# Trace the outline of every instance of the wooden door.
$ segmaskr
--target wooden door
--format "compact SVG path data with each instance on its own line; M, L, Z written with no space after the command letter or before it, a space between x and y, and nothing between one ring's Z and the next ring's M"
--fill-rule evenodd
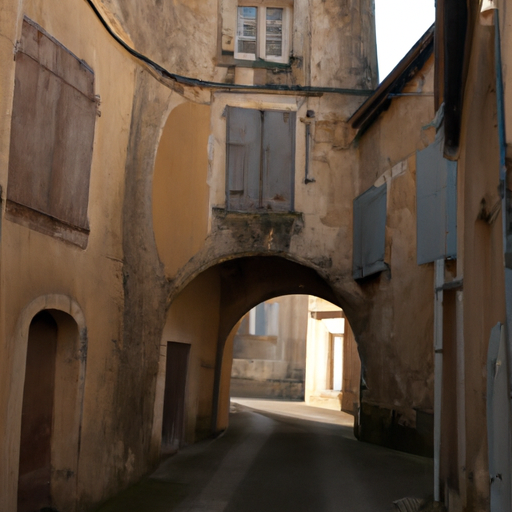
M18 489L18 512L32 512L51 506L51 448L54 400L55 368L57 341L57 325L50 313L43 311L35 316L30 325L28 340L24 389L23 395Z
M190 348L190 344L171 342L167 342L167 348L166 371L162 431L162 452L167 452L175 450L179 448L180 444L184 439L185 398L185 394Z

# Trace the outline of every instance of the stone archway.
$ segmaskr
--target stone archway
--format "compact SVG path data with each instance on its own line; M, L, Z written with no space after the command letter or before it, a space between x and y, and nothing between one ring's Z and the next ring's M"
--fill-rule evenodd
M172 300L167 316L160 347L161 358L155 410L154 434L161 430L163 405L166 400L164 391L166 360L165 354L168 343L181 343L190 345L190 356L186 390L184 428L186 442L190 443L209 436L226 428L222 411L226 410L225 400L230 400L224 389L227 381L228 387L231 364L224 350L232 329L246 312L264 300L278 296L291 294L316 295L336 304L340 304L340 300L329 283L312 268L278 255L251 255L216 262L208 268L194 275Z
M81 423L86 364L87 336L83 312L76 302L69 297L60 295L46 295L38 298L25 307L18 321L14 342L16 367L22 371L13 372L10 410L15 419L13 432L10 437L9 463L11 470L11 485L14 491L11 496L11 508L20 512L49 507L59 510L75 510L76 504Z

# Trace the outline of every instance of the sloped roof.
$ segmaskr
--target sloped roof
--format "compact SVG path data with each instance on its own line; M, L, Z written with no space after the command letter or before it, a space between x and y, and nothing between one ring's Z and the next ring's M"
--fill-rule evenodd
M434 44L434 24L433 24L382 82L375 91L359 108L349 119L348 121L354 129L359 129L361 132L367 129L378 117L380 113L388 109L394 94L400 93L408 82L412 79L418 70L421 69L433 52Z

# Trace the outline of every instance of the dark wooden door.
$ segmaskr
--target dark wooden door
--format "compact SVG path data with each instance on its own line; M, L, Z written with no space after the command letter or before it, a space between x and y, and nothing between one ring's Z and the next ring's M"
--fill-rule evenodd
M23 397L18 492L18 512L33 512L42 508L51 506L51 447L55 376L55 367L57 340L57 324L49 313L43 311L34 317L30 325L27 350L26 370Z
M168 452L177 449L184 438L185 392L190 348L190 344L171 342L167 342L166 372L163 415L162 434L162 452Z

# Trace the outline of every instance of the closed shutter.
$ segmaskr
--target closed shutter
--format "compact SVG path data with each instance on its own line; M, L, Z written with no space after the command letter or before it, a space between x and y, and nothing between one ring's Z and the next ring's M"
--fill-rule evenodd
M227 192L227 208L231 210L242 210L253 209L259 206L261 134L261 114L259 110L228 107L227 116L227 178L226 182Z
M457 163L443 158L443 138L439 137L435 142L423 150L417 152L417 167L416 174L417 196L417 263L421 264L435 261L440 258L456 258L456 208L457 184L456 180L457 170Z
M263 161L262 198L262 207L276 211L288 211L293 209L294 169L295 137L296 112L264 111L263 147L262 156Z
M11 134L8 189L7 196L10 201L28 208L40 214L45 214L72 226L88 230L87 214L96 109L94 90L94 74L88 66L29 21L24 19L20 48L16 55L16 67Z
M386 208L387 196L387 185L385 184L380 187L372 187L354 200L353 216L353 275L354 279L362 278L387 269L384 259L385 249Z

